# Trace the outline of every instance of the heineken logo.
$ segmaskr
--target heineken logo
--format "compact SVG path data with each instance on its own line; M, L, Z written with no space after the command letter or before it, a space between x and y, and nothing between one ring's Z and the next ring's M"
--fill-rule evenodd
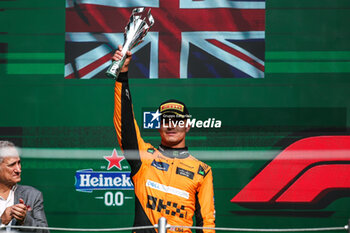
M76 171L75 178L75 187L76 191L87 192L91 192L95 190L133 190L134 188L130 176L130 171L122 171L123 167L121 163L125 159L123 155L119 156L116 150L117 149L113 149L111 156L102 156L108 162L108 166L100 167L108 169L105 171L95 171L91 168L87 169L83 169ZM112 171L114 167L118 171Z
M77 171L75 176L76 180L75 187L77 191L90 192L94 190L111 190L115 189L122 190L131 190L134 188L130 178L130 172L109 172L93 171L92 169L83 170Z

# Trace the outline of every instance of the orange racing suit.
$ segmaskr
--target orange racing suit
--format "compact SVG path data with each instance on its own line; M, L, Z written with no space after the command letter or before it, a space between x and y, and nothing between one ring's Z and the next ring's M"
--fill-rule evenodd
M212 172L211 167L193 157L186 148L176 149L168 148L162 145L157 148L148 143L144 142L140 135L140 132L134 116L133 109L129 87L127 73L121 73L118 78L115 84L115 94L114 123L119 144L131 168L131 178L134 185L135 197L135 213L134 226L144 226L157 224L160 217L165 217L170 225L175 226L193 226L193 217L195 214L196 226L215 227L213 183ZM168 231L191 233L191 229L174 227ZM136 232L146 232L155 233L155 229L138 231ZM211 233L216 232L213 230L200 230L199 232Z

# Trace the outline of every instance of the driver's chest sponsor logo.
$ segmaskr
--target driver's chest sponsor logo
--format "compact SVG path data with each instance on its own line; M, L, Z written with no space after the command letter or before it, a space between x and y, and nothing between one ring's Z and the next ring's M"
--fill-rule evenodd
M179 167L177 167L176 172L176 174L187 177L187 178L192 179L193 179L194 175L194 173L192 172Z
M150 180L147 180L146 183L146 187L157 190L162 192L171 194L187 199L189 199L189 193L186 191L173 187L164 185Z
M169 164L168 164L164 162L153 160L151 166L152 166L158 169L159 170L164 171L168 171L169 167Z

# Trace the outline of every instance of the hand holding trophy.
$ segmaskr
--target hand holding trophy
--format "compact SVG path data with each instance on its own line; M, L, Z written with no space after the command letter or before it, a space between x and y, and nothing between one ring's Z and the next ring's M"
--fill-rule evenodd
M133 9L133 10L128 23L126 27L125 27L123 48L121 52L123 56L120 60L112 62L107 71L106 75L111 78L117 79L118 76L126 58L126 52L130 50L135 47L142 42L147 33L154 23L154 20L149 10L146 16L142 20L142 15L145 8L141 7L142 8L137 8Z

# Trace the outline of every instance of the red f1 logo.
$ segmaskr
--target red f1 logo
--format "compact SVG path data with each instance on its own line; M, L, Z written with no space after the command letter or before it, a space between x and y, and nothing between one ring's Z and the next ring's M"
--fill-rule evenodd
M272 204L277 205L290 204L315 205L325 197L325 195L332 191L346 191L348 194L350 190L350 136L321 136L302 139L292 144L285 149L243 188L231 201L238 204L247 205L251 204L256 205Z

